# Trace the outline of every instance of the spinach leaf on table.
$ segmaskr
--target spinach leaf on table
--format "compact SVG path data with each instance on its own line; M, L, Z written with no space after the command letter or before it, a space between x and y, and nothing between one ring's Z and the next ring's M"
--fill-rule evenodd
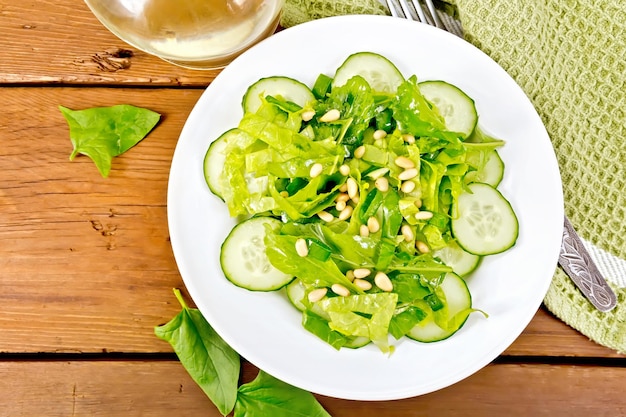
M124 104L107 107L98 107L75 111L62 106L58 106L70 127L70 138L74 148L69 160L74 159L77 154L84 154L92 159L103 177L107 177L110 171L112 158L125 152L142 140L154 127L160 119L160 114L150 110Z
M240 357L213 329L197 309L189 308L183 300L179 290L174 290L183 310L167 324L154 328L156 336L170 343L183 366L192 378L207 395L224 416L232 411L236 401L240 367Z
M239 375L241 363L240 357L214 330L202 315L198 309L188 307L178 289L174 289L175 295L182 307L182 311L169 322L154 329L156 336L170 343L183 366L192 378L201 388L224 416L234 411L234 417L331 417L312 394L283 382L260 370L255 380L249 383L239 386Z
M261 370L255 380L240 387L233 417L330 417L314 396L308 392L294 387L275 378Z

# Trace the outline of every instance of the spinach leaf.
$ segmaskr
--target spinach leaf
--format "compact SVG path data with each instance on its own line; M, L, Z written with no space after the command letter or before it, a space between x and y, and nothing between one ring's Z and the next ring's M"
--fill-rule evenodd
M252 382L240 386L233 417L330 417L312 394L308 392L287 384L260 370L257 376Z
M336 349L339 349L348 342L348 338L339 332L331 329L327 320L307 310L303 311L303 318L302 323L304 328L329 344Z
M364 292L352 283L341 271L333 260L329 259L325 261L318 260L311 257L300 257L295 250L295 242L300 237L273 233L266 233L265 240L266 254L271 264L282 272L296 276L306 283L319 287L331 287L334 283L339 283L351 290L358 293ZM293 262L296 258L299 262Z
M398 94L391 106L394 118L404 131L408 131L413 133L415 137L431 136L444 139L448 137L455 137L455 135L445 131L445 123L443 118L436 109L432 107L420 92L416 76L413 75L398 87Z
M58 106L69 126L71 143L75 146L69 160L74 159L77 154L84 154L92 159L103 177L108 177L111 167L112 158L125 152L142 140L152 129L160 119L160 115L150 110L129 105L118 105L109 107L99 107L75 111L62 106Z
M174 292L182 307L182 311L169 322L161 326L155 327L155 333L157 337L170 343L183 366L192 378L207 395L224 416L233 410L236 401L240 367L240 357L213 329L197 309L189 308L184 301L179 290L175 289Z
M323 113L331 109L340 109L342 120L352 120L345 130L345 134L342 140L345 145L352 150L361 145L363 138L363 133L369 125L371 120L376 116L376 103L371 88L365 79L360 76L356 76L348 80L343 86L332 89L325 102L318 102L320 106L318 112ZM319 127L323 128L324 124Z
M406 334L418 323L427 317L427 312L416 306L408 306L407 308L393 316L389 325L389 332L393 335L395 339L399 339Z

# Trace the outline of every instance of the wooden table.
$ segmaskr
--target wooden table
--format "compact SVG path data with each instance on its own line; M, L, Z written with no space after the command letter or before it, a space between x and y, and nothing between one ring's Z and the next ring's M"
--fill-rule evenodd
M171 288L184 288L170 248L166 215L166 190L171 159L181 128L199 96L217 73L180 69L130 47L106 31L81 0L0 1L0 101L2 105L0 129L0 416L216 416L221 415L184 371L168 344L154 337L153 327L169 320L180 310ZM405 400L382 402L356 402L317 396L332 417L432 415L499 416L527 416L626 415L623 382L626 378L626 358L588 340L541 308L523 334L492 364L456 385L428 395ZM142 143L114 160L110 177L104 180L86 156L68 161L72 149L67 125L57 107L61 105L75 109L126 103L146 107L163 114L162 122ZM256 368L245 362L243 379L255 376Z

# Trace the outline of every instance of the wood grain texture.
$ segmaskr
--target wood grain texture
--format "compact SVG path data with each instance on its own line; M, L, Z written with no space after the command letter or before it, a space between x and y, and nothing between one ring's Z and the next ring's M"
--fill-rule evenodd
M170 352L169 346L154 337L152 327L165 322L180 310L170 289L183 286L169 243L166 203L168 173L176 142L186 119L202 91L185 89L23 88L0 88L0 98L6 104L0 129L0 253L0 352ZM72 150L67 124L56 107L60 104L75 109L126 103L149 108L162 114L162 121L141 143L113 161L110 178L102 178L89 158L80 156L71 162L68 158ZM541 309L526 330L505 353L514 356L620 356L592 342Z
M179 363L174 361L144 362L131 361L115 362L102 361L80 362L0 362L0 396L4 399L0 413L5 417L39 416L54 417L84 416L111 417L123 416L127 417L142 416L158 417L185 416L217 417L221 415L205 395L190 378ZM497 364L488 366L465 380L445 389L419 397L393 401L367 402L349 401L317 396L318 400L333 417L359 416L363 417L450 416L566 417L577 416L612 417L626 415L626 401L620 388L626 376L626 368L584 367L542 365ZM245 362L242 380L249 381L256 376L257 369Z
M0 5L0 67L0 83L23 84L56 83L71 84L142 85L175 87L180 86L207 86L219 72L214 70L198 71L181 68L145 53L117 38L100 23L82 0L57 0L17 1L1 0Z
M7 331L0 340L0 351L161 351L170 348L153 337L151 327L169 320L179 309L171 289L182 285L171 251L166 214L167 179L172 155L185 119L202 90L144 90L112 89L108 90L52 88L48 89L11 88L0 91L7 110L4 115L9 123L0 126L2 145L0 152L1 181L0 192L0 276L3 289L0 293L0 328ZM74 109L128 103L152 109L162 114L162 121L141 143L115 160L109 178L102 178L89 158L81 156L69 162L72 149L67 125L56 106L60 104Z

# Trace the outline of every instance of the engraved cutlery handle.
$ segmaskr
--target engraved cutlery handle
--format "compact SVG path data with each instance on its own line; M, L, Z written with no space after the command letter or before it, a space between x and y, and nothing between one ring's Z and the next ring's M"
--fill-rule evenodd
M605 280L571 224L566 217L564 223L563 237L559 259L559 263L563 269L586 297L597 309L603 312L607 312L614 308L617 302L615 294Z

